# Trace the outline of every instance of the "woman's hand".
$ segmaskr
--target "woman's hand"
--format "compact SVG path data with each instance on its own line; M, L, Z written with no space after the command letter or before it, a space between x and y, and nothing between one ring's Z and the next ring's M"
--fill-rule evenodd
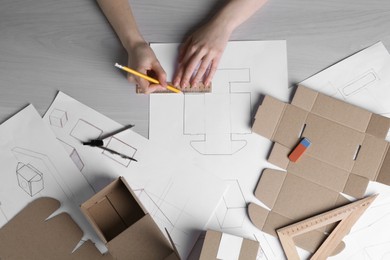
M159 89L163 90L166 89L167 84L166 81L166 74L156 57L153 51L150 47L146 42L140 42L135 44L127 50L128 54L128 67L133 69L141 73L146 74L158 80L161 84L153 84L146 80L128 73L128 78L129 82L135 83L137 87L137 92L149 94Z
M209 85L217 69L220 60L230 36L231 32L224 24L217 21L211 21L211 22L201 27L187 38L187 39L182 45L179 51L178 67L173 82L174 86L185 88L191 85L195 85L199 82L203 82L205 86Z

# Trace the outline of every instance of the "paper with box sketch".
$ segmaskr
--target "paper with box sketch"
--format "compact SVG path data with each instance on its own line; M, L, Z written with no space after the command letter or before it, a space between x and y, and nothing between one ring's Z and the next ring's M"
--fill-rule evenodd
M365 194L369 181L374 181L390 185L390 175L388 171L390 165L390 156L389 143L385 140L390 124L390 119L368 111L302 86L299 86L290 105L269 96L265 97L256 114L253 131L275 142L268 157L268 161L288 171L286 172L268 169L263 172L255 192L256 197L267 207L260 207L253 203L249 205L248 212L253 223L262 230L270 234L276 235L275 230L299 220L325 211L347 202L340 192L359 199ZM307 234L296 244L312 252L323 241L324 235L321 231ZM303 136L313 143L296 163L290 161L288 155Z
M375 113L390 117L390 90L389 86L390 82L390 54L381 41L347 58L299 83L320 92L334 97L343 100L348 103L356 105Z
M46 197L37 197L30 202L15 216L0 229L0 259L16 259L20 260L37 259L50 259L65 260L70 259L89 260L113 260L110 254L106 254L102 255L91 241L86 241L74 251L76 246L83 237L83 232L69 214L63 212L53 217L51 217L61 206L59 201L55 199Z
M102 251L104 246L99 240L81 213L78 207L82 202L94 194L84 177L72 162L59 144L54 134L42 119L32 105L30 105L0 125L0 166L1 170L0 179L0 227L4 226L11 219L29 203L34 200L41 197L49 197L57 199L61 203L61 207L57 213L63 211L68 213L80 227L85 234L83 240L87 239L91 239L99 245ZM66 125L66 119L62 121Z
M119 176L123 176L161 229L167 228L173 239L182 257L186 257L196 241L199 232L207 223L226 188L225 184L211 173L200 167L184 157L178 152L173 153L168 150L160 149L158 145L152 143L140 135L130 130L122 132L104 139L104 147L121 153L134 158L137 162L117 155L96 147L86 146L81 143L114 132L123 127L119 124L68 96L60 92L48 110L44 117L45 122L49 125L59 141L68 153L68 155L78 167L92 189L97 192ZM66 119L66 124L60 123Z
M246 209L247 203L253 199L253 192L262 168L269 164L264 160L271 144L268 140L259 138L253 134L250 128L253 112L262 96L266 93L287 101L289 97L287 78L287 64L286 41L241 41L239 42L229 42L223 55L213 81L212 93L200 93L172 94L162 95L153 93L150 97L150 114L149 137L151 142L181 154L225 180L230 187L209 226L213 229L220 230L252 239L265 240L263 234L254 228L247 218ZM174 73L179 44L152 44L151 46L167 74L170 81ZM269 250L269 257L274 257L273 250ZM264 241L265 246L270 243Z

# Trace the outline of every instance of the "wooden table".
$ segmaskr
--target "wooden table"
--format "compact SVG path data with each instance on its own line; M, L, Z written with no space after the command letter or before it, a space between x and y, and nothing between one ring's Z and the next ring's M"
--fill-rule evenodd
M31 102L42 115L48 107L58 91L64 92L122 124L136 124L135 130L144 136L148 136L148 124L149 96L135 94L134 87L128 83L123 73L113 66L115 62L126 63L126 54L95 1L65 0L1 0L0 11L0 123ZM390 44L390 0L270 0L265 6L232 34L232 40L288 40L289 87L347 56L380 40L389 48ZM148 42L179 42L184 38L185 34L207 18L222 1L210 0L133 0L131 3L142 33Z

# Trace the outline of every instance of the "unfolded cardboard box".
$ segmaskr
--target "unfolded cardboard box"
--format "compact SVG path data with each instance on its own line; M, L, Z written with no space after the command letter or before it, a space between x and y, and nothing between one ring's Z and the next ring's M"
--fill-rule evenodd
M201 253L199 260L215 260L217 259L254 260L257 258L257 254L259 249L259 242L232 235L212 230L208 230L204 241Z
M113 260L113 257L109 254L102 255L91 241L86 241L73 252L83 236L83 232L79 227L67 213L62 213L51 218L47 219L50 216L60 207L60 202L51 198L43 197L35 200L29 204L6 224L0 230L0 259L4 260L13 259L21 260L42 259L71 260Z
M268 233L276 236L276 229L349 202L339 192L358 198L363 196L370 180L390 185L390 160L389 143L385 140L390 124L390 119L346 103L302 86L298 86L291 104L287 104L269 96L265 97L255 116L255 120L252 130L257 133L273 141L274 145L269 155L268 161L288 171L286 172L268 169L263 172L255 192L255 196L272 210L264 208L253 203L249 205L248 212L253 223L259 228ZM299 238L296 244L305 249L313 252L324 239L323 230L311 232ZM311 145L296 164L288 160L288 155L304 136L311 141Z
M107 186L87 201L81 205L81 210L90 222L101 239L105 242L110 253L115 259L143 259L147 260L162 259L180 259L174 247L161 231L150 215L142 205L136 196L132 191L122 176Z

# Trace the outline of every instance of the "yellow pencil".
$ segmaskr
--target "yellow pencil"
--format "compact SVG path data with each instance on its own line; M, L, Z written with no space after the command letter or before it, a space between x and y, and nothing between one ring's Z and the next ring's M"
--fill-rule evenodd
M116 63L115 66L127 72L140 77L146 80L147 80L152 83L159 84L161 83L158 80L141 73L129 68L125 66L119 65L121 64ZM180 93L182 92L178 89L172 86L169 86L169 84L166 88L171 91L176 93Z

